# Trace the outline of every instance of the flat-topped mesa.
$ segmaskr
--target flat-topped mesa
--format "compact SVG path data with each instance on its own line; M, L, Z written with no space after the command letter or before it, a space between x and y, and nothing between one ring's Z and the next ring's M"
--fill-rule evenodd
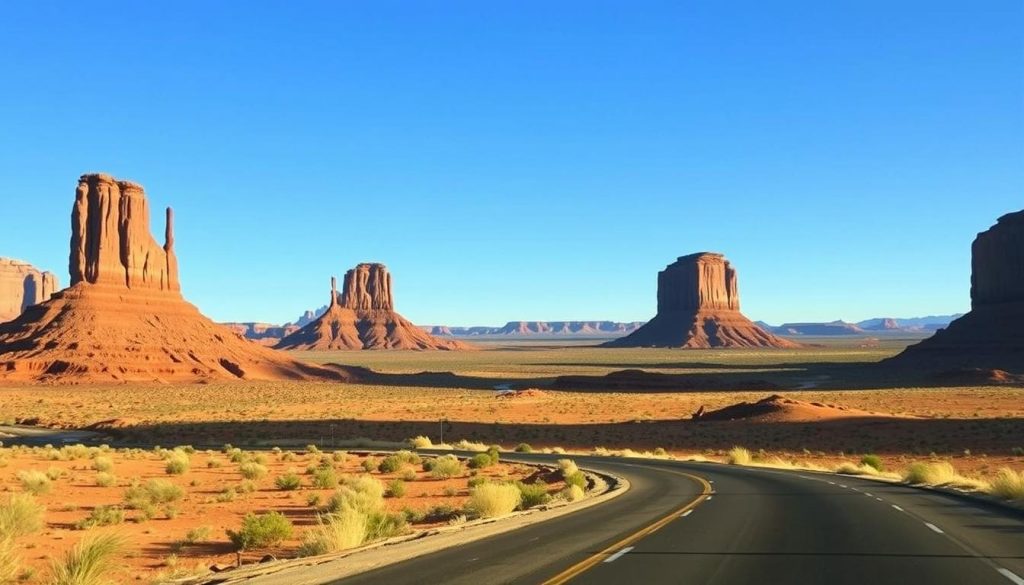
M346 272L344 279L341 306L358 311L375 310L394 311L394 306L392 291L392 278L384 264L374 263L361 263L354 268Z
M57 277L52 273L39 270L30 264L17 260L0 258L0 323L14 319L31 306L47 300L59 289Z
M703 252L680 257L658 274L658 313L682 311L689 312L708 310L731 310L738 311L740 307L736 272L722 254L707 252Z
M80 283L180 293L177 262L173 248L173 213L168 207L166 218L165 245L159 245L151 234L148 201L141 185L127 181L119 181L106 174L88 174L80 176L72 212L69 268L72 286Z
M1000 216L996 225L983 232L979 233L972 246L972 267L971 292L972 308L1011 302L1024 302L1024 210Z
M799 344L774 335L752 322L739 311L740 306L736 271L721 253L702 252L680 257L658 274L658 311L654 318L627 336L604 343L609 347L653 347L704 348L765 347L786 348L799 347Z

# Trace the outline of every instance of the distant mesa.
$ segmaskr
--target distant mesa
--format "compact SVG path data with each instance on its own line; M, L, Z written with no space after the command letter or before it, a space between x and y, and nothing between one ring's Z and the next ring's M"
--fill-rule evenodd
M963 369L1002 370L998 375L993 371L993 377L1024 373L1024 210L1002 216L992 228L978 234L972 246L971 311L954 321L931 337L908 348L897 356L884 362L890 365L912 367L921 370L948 372Z
M0 258L0 323L9 321L19 316L29 307L49 299L59 289L58 278L50 272L42 271L27 263L17 260L5 258Z
M300 326L291 324L283 325L279 325L257 322L227 322L219 324L239 335L256 343L270 347L274 346L284 337L299 330Z
M19 318L0 326L0 378L29 381L198 381L214 379L301 379L316 378L347 379L349 374L303 363L246 340L207 319L181 296L174 244L172 211L168 208L164 245L158 244L150 233L148 201L141 185L102 174L85 174L79 179L73 207L69 265L72 286L27 309Z
M753 347L794 348L800 345L772 334L756 325L741 313L736 272L722 254L705 252L681 257L658 274L658 309L655 317L630 335L604 343L605 347L736 348Z
M844 335L861 335L865 334L865 330L855 324L839 320L837 321L822 323L786 323L771 329L774 333L785 335L827 336Z
M392 278L385 265L377 263L363 263L345 273L341 294L337 291L336 279L332 277L329 303L324 313L297 331L286 336L275 346L279 349L297 350L394 349L437 350L453 350L472 349L470 345L459 341L434 337L395 312L392 290Z
M479 326L461 327L438 325L421 327L431 335L461 337L483 337L487 336L502 337L577 337L581 338L592 337L596 338L621 336L631 333L643 325L643 322L587 321L511 321L500 327Z

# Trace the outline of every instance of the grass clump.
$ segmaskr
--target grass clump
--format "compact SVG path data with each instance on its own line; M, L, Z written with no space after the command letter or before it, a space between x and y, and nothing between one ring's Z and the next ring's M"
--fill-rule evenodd
M584 490L579 485L570 484L559 493L560 497L570 502L574 502L582 499L586 496Z
M125 492L124 497L125 505L129 508L142 511L151 517L154 506L159 505L165 505L180 500L185 493L182 488L166 480L152 479L142 485L129 487Z
M322 489L332 489L338 487L339 481L337 474L334 469L330 467L326 468L321 467L314 470L312 481L314 487Z
M1016 472L1009 468L1004 467L999 470L994 479L990 482L989 493L998 497L1009 500L1024 500L1024 472Z
M49 493L52 487L50 478L45 473L34 470L23 470L18 472L16 476L22 487L25 491L37 496Z
M95 480L96 485L100 487L111 487L117 484L117 478L112 474L108 472L102 471L97 473Z
M181 475L187 472L190 467L190 459L186 453L177 451L172 453L172 455L167 458L165 465L165 472L169 475Z
M533 447L527 443L520 443L514 448L515 452L522 453L533 453Z
M902 479L908 483L935 486L943 486L963 489L980 490L988 489L988 485L983 481L963 476L959 474L951 463L943 461L935 462L914 462L909 466Z
M293 529L291 522L282 514L278 512L269 512L264 514L247 514L243 520L242 527L237 531L228 530L227 535L235 547L239 550L247 550L264 548L278 544L292 535Z
M463 473L462 463L454 455L444 455L433 460L433 463L429 471L432 477L438 479L446 479L458 476Z
M0 505L0 538L5 537L15 538L39 531L44 525L45 507L38 503L31 494L12 494L6 502Z
M412 438L408 440L408 442L412 448L419 449L424 449L433 447L433 443L429 437L424 436L420 435Z
M188 530L182 542L188 545L194 545L208 540L212 534L212 530L210 526L206 526L204 525Z
M62 559L54 562L51 568L52 577L50 583L54 585L102 585L109 582L108 576L118 565L115 558L125 547L125 540L121 536L114 534L105 534L84 539L64 555Z
M113 462L111 458L104 456L98 456L93 459L93 469L99 472L111 472L113 469Z
M249 461L241 464L239 467L239 471L244 478L250 480L257 480L266 476L269 472L267 467L254 461Z
M298 489L301 485L301 480L300 476L293 472L290 472L275 478L275 484L278 489L285 491L292 491Z
M867 466L873 468L877 471L884 471L884 467L880 457L876 455L872 454L866 454L861 458L860 463L863 466Z
M471 489L468 507L482 518L491 518L509 514L519 506L522 500L522 496L519 488L512 484L486 483Z
M4 534L0 533L0 584L14 583L19 575L20 569L20 559L17 554L13 538Z
M124 512L121 507L112 505L101 505L93 509L87 517L76 523L76 528L80 530L84 530L98 526L109 526L123 523L124 519Z
M298 551L299 556L305 557L326 554L359 546L366 541L368 532L368 517L366 513L349 507L345 507L336 512L318 516L317 525L304 533L302 542Z
M749 465L752 461L752 457L750 451L743 447L735 446L727 452L727 463L734 465Z
M471 469L481 469L489 467L495 464L495 461L489 453L478 453L469 460L468 465Z
M514 484L520 493L521 499L520 503L522 510L547 503L552 499L548 492L548 487L546 483L539 481L535 483L528 484L519 481Z
M387 483L385 494L387 497L400 498L404 496L406 492L405 482L400 479L395 479Z

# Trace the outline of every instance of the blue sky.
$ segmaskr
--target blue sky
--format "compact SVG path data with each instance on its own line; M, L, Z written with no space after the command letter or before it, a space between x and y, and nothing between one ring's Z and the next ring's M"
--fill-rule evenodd
M7 4L0 19L0 256L20 258L67 277L69 216L76 180L83 172L102 171L144 183L154 210L173 205L184 295L215 320L287 321L327 300L328 279L361 261L384 261L394 274L398 310L420 324L499 324L512 319L647 319L654 313L656 272L679 256L704 249L724 252L738 269L744 313L771 322L951 313L969 308L970 242L1001 214L1024 206L1024 5L1016 0L976 2L288 2L27 2ZM154 213L154 232L162 235L162 218Z

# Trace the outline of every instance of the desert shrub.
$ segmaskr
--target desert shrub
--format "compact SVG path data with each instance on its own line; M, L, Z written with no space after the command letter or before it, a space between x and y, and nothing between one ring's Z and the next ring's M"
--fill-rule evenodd
M125 547L125 540L119 535L107 533L84 539L64 555L62 559L54 562L51 568L51 585L101 585L109 582L107 576L119 566L115 558Z
M215 498L215 501L219 503L224 503L231 502L237 499L237 490L233 487L224 488Z
M878 471L884 471L883 464L881 458L876 455L872 454L866 454L861 458L860 463L862 465L871 467Z
M582 499L586 496L584 491L579 485L571 484L567 486L558 494L564 499L570 502L574 502Z
M336 512L318 516L317 525L304 533L303 540L298 552L299 556L312 556L326 554L359 546L367 540L368 522L367 514L353 508L346 507Z
M227 536L238 550L246 550L263 548L278 544L284 540L291 537L293 529L291 522L282 514L277 512L270 512L263 514L256 514L250 513L245 516L241 528L237 531L227 530Z
M124 512L122 508L118 506L108 505L102 505L94 508L87 517L76 523L76 529L83 530L98 526L106 526L120 524L124 521Z
M488 478L481 476L477 476L475 477L471 477L468 481L468 487L473 488L488 482Z
M538 482L530 484L519 482L514 484L520 493L521 498L521 508L524 509L548 503L551 500L547 490L548 487L546 483L538 481Z
M323 489L332 489L338 486L339 480L334 468L317 468L313 473L312 483L315 487Z
M226 454L231 462L236 463L240 463L246 460L247 456L241 449L237 448L230 448L226 450Z
M382 473L393 473L401 469L404 464L401 458L396 455L389 455L380 462L377 469Z
M422 457L417 453L407 450L400 450L394 454L401 459L405 463L411 465L420 465L422 461Z
M657 458L665 458L669 457L668 452L662 447L656 447L653 452L653 456Z
M371 542L403 534L407 531L407 524L404 515L380 512L375 512L368 515L367 534L367 540Z
M432 471L436 463L436 458L431 457L429 458L424 458L422 462L421 467L423 471L428 472Z
M316 455L320 454L320 449L314 444L308 444L305 448L306 452L311 455Z
M432 468L429 470L432 477L440 479L445 479L461 475L463 471L461 462L454 455L445 455L435 459Z
M301 480L300 476L293 472L289 472L276 478L275 483L277 488L286 491L290 491L298 489L301 485Z
M577 470L577 471L564 477L565 484L576 486L584 490L587 486L587 480L585 474L581 471Z
M52 487L51 482L45 473L34 470L23 470L18 472L16 476L22 487L26 491L34 495L42 495L48 493Z
M417 478L417 474L415 470L411 468L406 468L402 473L402 479L407 482L411 481L415 481Z
M1009 468L1004 467L999 470L992 481L988 492L998 497L1010 500L1024 500L1024 472L1016 472Z
M268 469L263 465L254 461L250 461L241 464L239 467L239 471L244 478L250 480L257 480L265 477L268 473Z
M236 486L236 490L240 493L244 493L246 494L255 492L257 489L256 483L252 480L248 479L244 479Z
M728 464L737 465L748 465L751 463L752 459L751 453L746 448L735 446L727 453L726 459Z
M559 466L561 475L565 478L579 471L578 467L574 461L570 459L559 459L557 462Z
M368 456L363 460L361 464L364 470L368 473L378 469L379 465L378 459L376 457Z
M488 446L479 442L472 442L464 439L455 443L454 447L459 450L481 452L487 452Z
M0 537L18 537L39 531L44 525L43 517L45 513L45 507L38 503L31 494L12 494L5 503L0 504Z
M117 481L116 477L112 474L108 472L98 472L96 476L95 481L96 485L100 487L111 487L115 485Z
M412 448L419 449L425 449L434 446L430 438L425 436L420 435L407 440Z
M506 515L515 510L520 504L522 500L520 489L515 485L510 484L488 483L473 488L470 493L469 507L481 517L488 518Z
M206 464L207 468L219 468L223 466L223 462L219 458L215 458L211 457L211 458L207 460Z
M60 468L51 466L47 469L45 473L46 477L52 481L56 481L65 475L65 471Z
M950 463L945 461L937 461L933 462L915 462L910 465L903 476L904 481L913 484L921 484L937 486L945 486L966 489L984 489L988 487L985 482L960 475Z
M389 482L388 482L385 494L389 497L402 498L406 492L405 482L399 479L395 479Z
M113 462L111 458L104 456L98 456L93 459L93 469L99 472L111 472L113 469Z
M532 453L533 451L532 446L526 443L520 443L514 448L515 452L524 453Z
M193 545L208 540L212 534L212 530L210 526L206 526L204 525L188 530L183 541L186 544Z
M13 537L0 533L0 584L16 583L20 570L20 559L17 555Z
M344 463L348 458L348 452L341 450L335 450L331 456L332 460L336 463Z
M190 467L190 460L187 455L181 452L176 452L166 460L165 467L165 472L170 475L181 475L187 472Z
M124 500L127 507L135 509L144 510L148 506L171 503L182 498L184 493L182 488L166 480L152 479L142 485L129 487L125 492Z
M473 469L480 469L490 467L495 463L490 454L488 453L478 453L471 458L468 463L468 466Z

